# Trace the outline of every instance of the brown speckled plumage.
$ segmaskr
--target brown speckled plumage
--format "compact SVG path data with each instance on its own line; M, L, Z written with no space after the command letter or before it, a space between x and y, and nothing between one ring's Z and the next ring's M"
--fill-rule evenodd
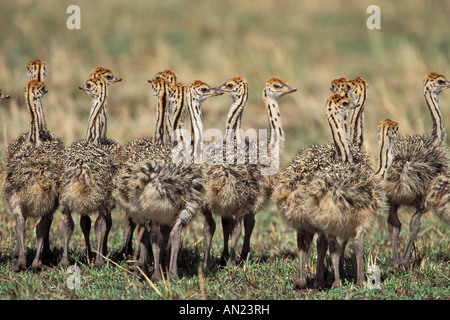
M137 224L141 228L138 239L142 252L139 256L143 259L138 261L133 268L137 267L146 268L146 252L148 245L141 242L142 241L147 242L147 232L144 224L149 224L138 213L139 209L135 202L131 201L130 195L131 187L130 183L131 175L131 169L134 164L141 160L144 153L149 154L153 153L158 154L170 154L169 146L163 145L163 141L168 141L169 137L164 136L168 133L169 128L157 129L154 137L150 137L138 138L123 146L127 157L124 162L115 178L113 196L119 209L126 213L126 220L124 234L124 243L120 254L125 256L131 254L133 250L132 245L132 236ZM162 72L158 72L153 78L148 81L152 86L152 92L157 100L156 110L157 120L157 126L168 126L166 113L168 112L168 97L166 93L170 81L176 81L176 76L174 72L167 70ZM134 260L137 260L139 251L135 250ZM144 236L143 240L140 236Z
M357 260L357 283L361 285L364 280L363 245L363 236L375 225L378 215L386 209L383 185L384 179L392 161L392 146L398 130L398 123L386 119L379 124L380 153L379 169L376 173L368 165L348 162L336 161L327 170L318 172L308 186L305 204L309 222L324 233L330 243L330 250L335 270L335 286L339 286L339 264L341 251L335 237L343 239L353 239L355 252ZM326 248L318 247L318 256L322 256ZM321 270L319 282L323 282ZM319 270L322 265L316 266Z
M295 213L297 211L304 211L295 209L304 207L302 203L303 194L302 190L298 195L296 190L299 185L305 186L309 184L315 173L319 171L328 170L331 163L336 162L338 156L335 145L332 143L321 145L314 145L299 151L289 163L276 175L275 184L276 185L273 197L274 202L279 204L279 208L290 222L299 227L303 225L304 219ZM370 158L363 148L353 142L350 146L352 156L355 163L370 165ZM331 81L331 90L336 94L347 95L347 92L355 88L355 87L346 88L349 81L345 77ZM358 93L353 93L355 98L354 103L358 105L358 108L362 108L365 104L367 85L357 89ZM306 225L303 226L312 232L317 232L316 228ZM344 128L348 135L349 133L345 122L346 116L344 113ZM299 217L301 221L295 222Z
M437 144L429 135L419 135L416 134L400 138L395 142L394 155L395 159L390 171L386 184L386 192L390 202L398 205L417 206L421 205L425 197L428 193L429 187L436 176L446 171L448 167L448 157L445 145Z
M64 251L61 266L69 266L68 248L70 239L74 228L74 224L71 213L76 212L83 216L89 216L98 211L98 216L94 227L97 240L97 252L95 262L97 266L104 265L107 248L107 240L111 225L111 211L114 206L114 201L112 196L113 184L113 179L118 170L117 155L117 143L106 138L106 110L107 80L101 76L87 80L84 86L79 87L92 98L92 106L85 138L75 142L65 150L64 167L62 178L61 202L63 217ZM92 256L89 238L90 226L90 219L85 218L79 220L84 234L88 257Z
M30 81L31 80L37 80L43 82L44 82L47 74L47 65L44 60L36 59L35 60L29 61L27 65L27 75Z
M17 242L16 252L18 259L15 269L19 270L26 267L26 262L24 250L24 241L25 225L27 217L37 217L41 220L36 227L37 247L36 255L32 265L32 269L39 269L41 265L41 248L44 244L43 255L51 254L48 240L48 235L54 212L57 208L61 182L63 146L62 141L47 130L41 100L46 91L44 83L36 80L30 80L27 84L25 91L25 97L30 113L30 131L21 135L10 143L6 152L6 160L5 197L7 202L16 218Z
M62 204L68 206L70 210L78 213L82 215L89 215L98 211L99 208L104 208L111 211L114 206L111 195L113 187L112 180L116 172L118 167L108 143L93 144L89 141L82 139L74 143L66 149L65 164L65 168L63 178L63 192L61 196L61 200Z
M263 182L262 187L263 191L259 194L254 211L257 212L261 210L267 203L271 196L276 175L279 171L279 163L281 154L284 149L284 143L285 141L278 101L281 97L287 94L292 93L297 91L297 89L291 86L286 82L280 79L272 78L266 81L262 96L264 104L267 110L268 120L270 128L270 140L267 145L267 154L258 153L258 170L263 174L262 178Z
M386 193L390 207L388 219L388 223L393 253L393 260L396 265L402 263L404 267L409 268L412 247L421 225L421 218L426 209L424 202L432 182L437 176L448 171L448 158L446 144L446 133L438 103L439 95L443 90L450 87L450 81L440 74L433 72L426 75L424 81L424 96L430 111L433 123L433 130L431 135L421 135L415 134L399 138L395 143L394 150L394 160L386 184ZM410 234L403 255L400 260L398 249L399 237L401 226L397 211L400 205L415 206L416 211L410 221Z
M171 227L170 236L171 253L169 270L171 277L177 277L177 257L181 242L181 230L192 221L203 205L204 184L202 171L199 164L192 163L179 163L172 160L171 154L166 152L171 148L162 145L162 149L153 149L143 153L138 161L131 167L129 184L130 188L130 197L139 210L138 213L143 219L152 221L151 236L155 268L152 277L153 282L162 278L159 270L161 246L163 240L159 226L166 225ZM197 116L202 117L199 113L200 105L206 98L217 95L217 92L204 83L196 80L187 89L187 101L191 114L191 118L194 117L193 110L197 110ZM200 140L197 134L194 140ZM198 122L197 127L202 125Z
M430 209L441 221L449 225L450 225L450 171L447 170L445 173L441 174L435 178L431 184L429 192L426 198L426 209Z
M22 199L20 202L22 207L33 217L40 217L51 211L55 208L57 201L59 190L61 167L57 162L61 160L62 141L58 138L49 132L43 132L42 145L37 147L26 143L28 134L24 134L10 143L7 152L7 164L6 168L7 172L5 192L8 194L13 191L23 195L18 197Z
M334 144L329 143L325 145L315 145L305 149L298 153L292 160L276 177L272 198L282 216L298 230L298 244L301 264L300 268L301 274L297 284L301 287L306 286L306 280L304 272L305 255L308 251L314 234L323 232L316 225L312 224L309 218L308 208L306 204L309 186L317 173L330 171L334 164L340 161L341 156ZM357 146L350 145L347 152L351 154L350 159L363 167L369 163L367 154ZM341 133L333 133L335 139L340 136L340 139L347 138L348 134L346 131L345 120L345 111L341 111L342 114L337 119L341 123L340 127ZM333 99L330 98L326 105L332 106L344 102L348 104L350 100L345 92L343 95L335 94ZM323 236L320 236L318 241L324 241ZM334 121L329 123L331 127ZM327 107L327 110L333 111Z
M245 148L237 150L237 146L248 146L247 142L239 134L242 113L248 98L248 86L246 80L240 77L233 77L216 89L230 96L233 101L226 121L226 130L222 148L223 153L219 152L215 155L217 159L209 163L205 163L204 171L206 182L205 207L203 211L205 218L204 230L205 238L205 265L211 265L210 247L215 230L215 222L211 214L219 215L222 219L224 238L224 245L221 257L222 262L228 258L233 265L237 264L236 248L241 232L241 221L247 215L254 215L255 211L254 207L262 190L263 180L257 164L239 163L242 159L248 157ZM228 252L228 242L231 236L231 250ZM248 243L243 248L243 255L248 249Z

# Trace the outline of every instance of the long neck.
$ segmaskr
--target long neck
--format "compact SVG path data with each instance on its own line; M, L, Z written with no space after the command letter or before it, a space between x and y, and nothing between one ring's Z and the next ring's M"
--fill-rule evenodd
M424 91L424 96L430 111L433 123L432 137L436 142L441 143L446 143L446 132L442 118L441 112L438 104L439 98L439 94L426 89Z
M177 99L173 106L173 127L174 141L178 142L182 142L183 138L182 134L181 133L181 129L183 128L185 112L186 108L186 87L181 87L180 89L179 87ZM194 139L193 136L192 139Z
M31 93L27 93L26 98L26 102L28 106L30 114L30 128L28 138L28 142L32 144L39 144L43 142L43 138L42 133L46 131L46 126L45 119L43 111L41 99L37 99L32 97Z
M353 160L352 154L351 154L348 141L347 133L345 130L344 121L343 117L336 114L327 116L328 120L331 130L333 139L338 155L343 162L352 162Z
M376 173L376 175L381 179L379 180L385 181L393 160L393 141L389 140L388 139L385 135L382 135L379 142L379 152L378 167Z
M246 83L243 87L243 93L237 96L233 96L232 104L227 117L226 126L226 141L230 142L236 140L236 142L240 143L242 139L241 138L239 130L241 127L241 123L242 113L245 106L247 102L248 96L248 89Z
M367 98L367 92L365 89L356 102L360 107L355 108L351 119L351 136L350 134L351 143L355 145L361 150L364 146L364 105Z
M268 118L270 129L270 146L271 154L279 158L280 154L284 148L285 137L283 127L282 129L282 124L278 102L277 100L273 98L268 96L265 91L263 95L264 99L264 103L267 109Z
M174 129L172 119L172 113L170 109L170 102L168 96L166 98L166 104L164 116L164 134L163 141L168 142L170 141L170 136Z
M32 68L28 74L30 80L32 80L34 79L44 83L45 79L46 71L46 66L44 63L41 62L33 64Z
M169 134L172 130L168 128L169 124L169 119L167 113L167 109L169 100L168 97L167 89L168 88L164 87L160 95L158 96L156 110L157 108L157 119L155 131L155 139L162 142L168 142L170 138L170 134Z
M190 113L191 127L191 146L195 163L199 163L203 161L202 157L203 149L203 128L201 108L201 101L192 98L192 93L188 90L186 100L188 104L188 108Z
M103 106L99 115L98 124L99 122L100 132L100 139L102 140L106 140L107 138L107 100L105 99Z
M44 82L45 78L45 66L44 66L41 64L39 64L38 69L34 78L35 79L39 81Z
M87 128L86 137L87 141L95 143L99 143L101 140L106 139L106 129L107 125L106 110L106 85L102 85L102 89L100 94L92 99L92 105Z

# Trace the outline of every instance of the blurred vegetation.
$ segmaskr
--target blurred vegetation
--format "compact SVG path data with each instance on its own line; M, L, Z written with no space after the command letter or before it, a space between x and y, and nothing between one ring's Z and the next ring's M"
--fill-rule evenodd
M323 106L330 93L329 82L338 77L364 77L369 83L369 100L367 104L367 137L369 150L376 148L376 125L382 118L389 117L400 123L402 133L430 131L431 121L422 93L422 81L425 74L433 70L449 76L450 44L450 3L446 1L410 1L400 4L390 1L377 1L381 11L381 30L370 30L366 27L367 9L374 1L334 1L318 2L291 0L263 0L256 2L232 0L216 1L199 0L187 3L181 0L159 1L137 0L126 6L122 1L76 1L81 10L81 30L68 30L66 8L74 1L31 1L21 0L4 2L0 14L1 41L0 46L0 88L12 95L12 99L0 108L0 119L3 129L0 133L0 148L4 149L12 137L28 129L28 117L23 99L23 90L26 80L25 66L28 61L39 57L48 63L47 95L44 104L49 127L68 144L84 136L91 100L77 88L88 78L90 70L99 65L112 69L124 81L110 88L108 127L110 137L122 143L139 136L153 134L155 111L147 79L157 72L169 68L177 72L180 80L186 83L199 79L215 86L236 75L244 77L249 81L250 98L243 117L243 128L268 128L267 117L261 101L261 92L266 79L276 76L298 88L298 92L280 100L283 122L287 133L286 150L282 160L287 161L301 147L330 140L329 130L323 115ZM230 102L226 95L204 102L205 128L214 127L222 130ZM450 119L446 108L450 100L447 93L443 93L441 102L445 119Z

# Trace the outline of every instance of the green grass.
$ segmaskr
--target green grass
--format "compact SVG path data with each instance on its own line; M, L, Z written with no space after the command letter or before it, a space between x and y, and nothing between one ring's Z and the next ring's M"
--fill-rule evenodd
M450 298L449 241L447 236L448 227L439 223L435 217L428 213L423 219L423 227L418 236L413 253L411 271L391 267L391 252L384 218L380 216L380 226L365 238L365 258L368 265L374 263L381 268L381 290L375 290L353 284L356 265L351 244L346 251L344 273L341 288L331 288L333 270L329 266L327 277L328 289L318 290L312 288L316 260L314 247L308 261L308 288L304 290L294 289L294 282L298 275L298 264L295 234L277 213L269 208L257 216L256 226L252 240L252 254L238 266L219 266L218 260L222 246L221 228L219 223L213 242L213 253L216 259L216 265L208 269L202 269L203 254L202 217L198 218L183 234L183 245L179 258L180 280L167 279L155 284L140 279L128 270L129 262L112 257L121 248L123 215L115 210L113 229L109 239L109 258L106 266L96 269L86 261L82 234L77 225L71 244L71 254L80 270L80 289L70 289L66 282L73 274L57 265L49 264L39 273L34 273L29 270L17 273L13 271L15 260L12 255L15 245L13 227L6 218L0 221L0 234L3 245L0 258L0 299L103 300L139 300L143 299L192 300L204 299L213 300L288 300L306 299L311 300L359 299L376 300L441 300ZM57 260L61 258L62 237L61 230L61 217L59 212L55 217L51 234L52 244ZM34 241L33 226L30 222L27 233L28 257L31 261L34 254L33 245ZM401 218L407 226L409 214L403 211ZM403 230L401 244L405 242L408 232Z

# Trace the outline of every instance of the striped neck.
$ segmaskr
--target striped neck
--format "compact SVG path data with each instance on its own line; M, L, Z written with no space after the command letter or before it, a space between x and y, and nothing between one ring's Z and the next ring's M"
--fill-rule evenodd
M270 129L270 147L271 153L278 157L281 153L284 148L285 137L281 119L279 107L277 99L270 96L267 92L268 89L266 88L263 93L263 97L264 103L267 109L268 118Z
M442 118L442 116L438 102L439 100L439 93L424 88L424 96L432 117L433 127L432 136L433 140L439 143L446 143L446 132L444 124Z
M393 153L393 147L395 138L397 134L398 124L387 119L380 122L378 130L379 149L378 166L375 174L379 177L381 181L386 181L388 173L392 164L394 156Z
M226 122L225 131L226 129L225 138L227 142L235 141L238 144L242 142L242 138L240 132L242 115L243 111L248 99L248 86L246 82L241 82L237 91L236 94L231 94L232 102L227 118Z
M379 152L378 167L376 171L376 175L383 181L385 181L389 170L393 160L393 144L388 141L387 140L386 142L387 138L383 136L380 140L379 143Z
M41 144L43 141L43 133L47 130L46 125L42 104L41 97L36 96L32 91L28 89L25 94L26 103L29 109L30 117L30 128L28 136L28 141L30 144L37 145Z
M101 111L99 115L98 124L99 127L101 128L100 133L100 140L106 140L107 138L107 100L105 99L102 110Z
M183 128L184 124L184 120L186 108L186 98L187 88L184 84L180 83L180 84L171 86L172 91L171 94L171 103L173 111L173 133L174 137L171 141L181 142L183 141L183 137L181 133L181 129Z
M357 89L352 92L352 96L356 96L356 99L353 100L354 104L360 105L354 109L351 120L351 127L350 125L351 131L350 138L352 144L357 146L360 150L364 148L364 105L366 101L367 97L367 85L365 81L356 83Z
M155 74L149 82L155 83L156 86L160 86L164 85L166 86L175 85L177 82L177 77L176 73L170 70L164 70L166 71L161 71ZM168 142L170 139L170 135L172 131L173 127L172 118L173 114L173 110L171 110L171 104L168 97L166 103L166 110L164 114L164 122L165 122L163 130L164 131L163 138L164 142Z
M340 158L342 162L352 162L353 160L348 141L347 132L345 131L344 120L344 116L343 112L336 109L337 108L327 108L327 119L330 126L331 131L333 140L336 148L337 154Z
M263 101L267 111L270 130L270 146L268 149L266 155L263 155L264 151L260 148L258 154L264 167L262 173L263 174L275 174L278 172L281 152L283 151L285 139L278 102L279 99L283 96L297 91L297 89L291 86L286 82L277 78L272 78L267 80L262 95ZM264 157L268 156L268 152L270 152L270 167L266 167ZM260 141L260 147L262 141Z
M29 62L27 66L27 74L29 79L32 80L36 80L42 82L44 82L46 75L46 63L41 60L37 59Z
M107 110L107 106L106 97L107 97L106 82L104 81L98 81L99 90L96 94L92 96L92 105L88 122L88 127L86 133L86 140L92 143L100 143L101 141L106 139L107 125L107 118L106 114Z
M203 126L201 109L201 105L202 101L196 97L193 86L189 86L186 93L186 100L188 108L190 114L191 128L191 148L193 152L194 162L197 163L203 163L202 153L203 155Z
M157 113L157 118L156 122L155 135L154 135L156 140L167 144L170 140L170 134L172 131L171 123L169 117L168 111L169 103L169 99L167 87L168 83L165 79L160 78L152 81L153 91L157 99L156 109Z

